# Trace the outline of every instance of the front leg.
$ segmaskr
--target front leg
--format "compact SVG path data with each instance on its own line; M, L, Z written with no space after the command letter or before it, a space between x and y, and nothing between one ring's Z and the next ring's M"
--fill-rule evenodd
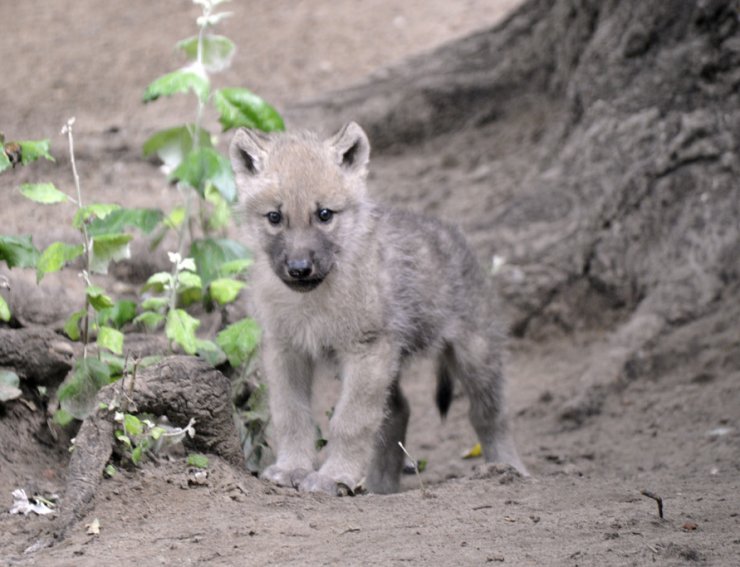
M302 491L315 492L324 492L335 495L343 494L343 484L350 490L356 489L367 473L377 434L383 421L389 389L397 372L400 357L398 351L387 338L381 337L370 343L364 343L350 353L340 354L342 366L342 390L330 423L327 459L319 471L310 474L298 485Z
M311 413L311 392L313 376L313 363L310 358L279 342L266 337L263 341L262 350L262 362L269 389L269 402L274 436L277 447L277 459L275 464L268 467L262 472L261 477L280 485L297 487L302 480L315 469L315 428Z

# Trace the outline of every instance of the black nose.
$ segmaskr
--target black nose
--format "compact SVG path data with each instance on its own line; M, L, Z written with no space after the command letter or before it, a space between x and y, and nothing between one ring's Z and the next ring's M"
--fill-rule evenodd
M307 278L312 272L312 262L308 259L297 259L293 260L288 260L287 263L288 273L291 278L299 280Z

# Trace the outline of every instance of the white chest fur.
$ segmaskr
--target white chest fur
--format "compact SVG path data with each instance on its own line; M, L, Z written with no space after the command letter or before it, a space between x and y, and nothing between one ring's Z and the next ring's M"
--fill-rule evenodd
M330 274L322 284L313 291L302 293L291 290L270 271L263 271L253 280L252 301L257 319L269 336L288 343L295 348L319 359L327 350L344 350L370 332L376 332L381 324L381 311L378 307L378 289L369 282L350 281L335 273Z

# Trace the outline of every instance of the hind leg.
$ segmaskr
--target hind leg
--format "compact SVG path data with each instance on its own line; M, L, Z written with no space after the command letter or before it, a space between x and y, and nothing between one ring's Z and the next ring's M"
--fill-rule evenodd
M395 381L389 391L385 417L377 437L375 446L366 482L367 488L370 492L382 494L394 493L399 490L400 478L404 461L404 455L397 442L405 442L405 438L410 412L408 403L400 388L399 381Z
M476 336L469 340L459 342L446 348L443 355L442 363L447 365L448 372L460 381L468 396L470 404L469 417L472 425L479 439L486 461L509 464L528 477L528 473L519 456L511 433L505 403L504 381L500 351L495 337L491 340Z
M478 436L486 462L502 463L511 465L524 476L530 475L519 457L513 437L511 433L507 417L504 410L480 399L471 398L470 420Z

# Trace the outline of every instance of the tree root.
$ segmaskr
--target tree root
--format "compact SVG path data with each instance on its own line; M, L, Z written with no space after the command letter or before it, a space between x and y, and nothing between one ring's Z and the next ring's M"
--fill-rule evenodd
M129 392L131 376L104 388L99 392L97 399L100 404L108 404L122 393L129 397L129 411L166 416L173 426L185 427L191 418L195 419L196 436L189 442L197 450L217 455L238 468L244 469L244 459L232 414L229 379L200 359L184 356L173 356L155 365L138 371L133 391ZM69 464L65 494L57 527L55 539L62 539L68 530L80 520L91 507L106 464L112 454L114 442L113 412L100 408L84 421L76 438L74 451Z
M49 329L41 327L31 327L22 329L14 329L0 328L0 366L12 369L18 374L20 378L36 385L55 386L59 384L73 365L74 349L71 342Z

